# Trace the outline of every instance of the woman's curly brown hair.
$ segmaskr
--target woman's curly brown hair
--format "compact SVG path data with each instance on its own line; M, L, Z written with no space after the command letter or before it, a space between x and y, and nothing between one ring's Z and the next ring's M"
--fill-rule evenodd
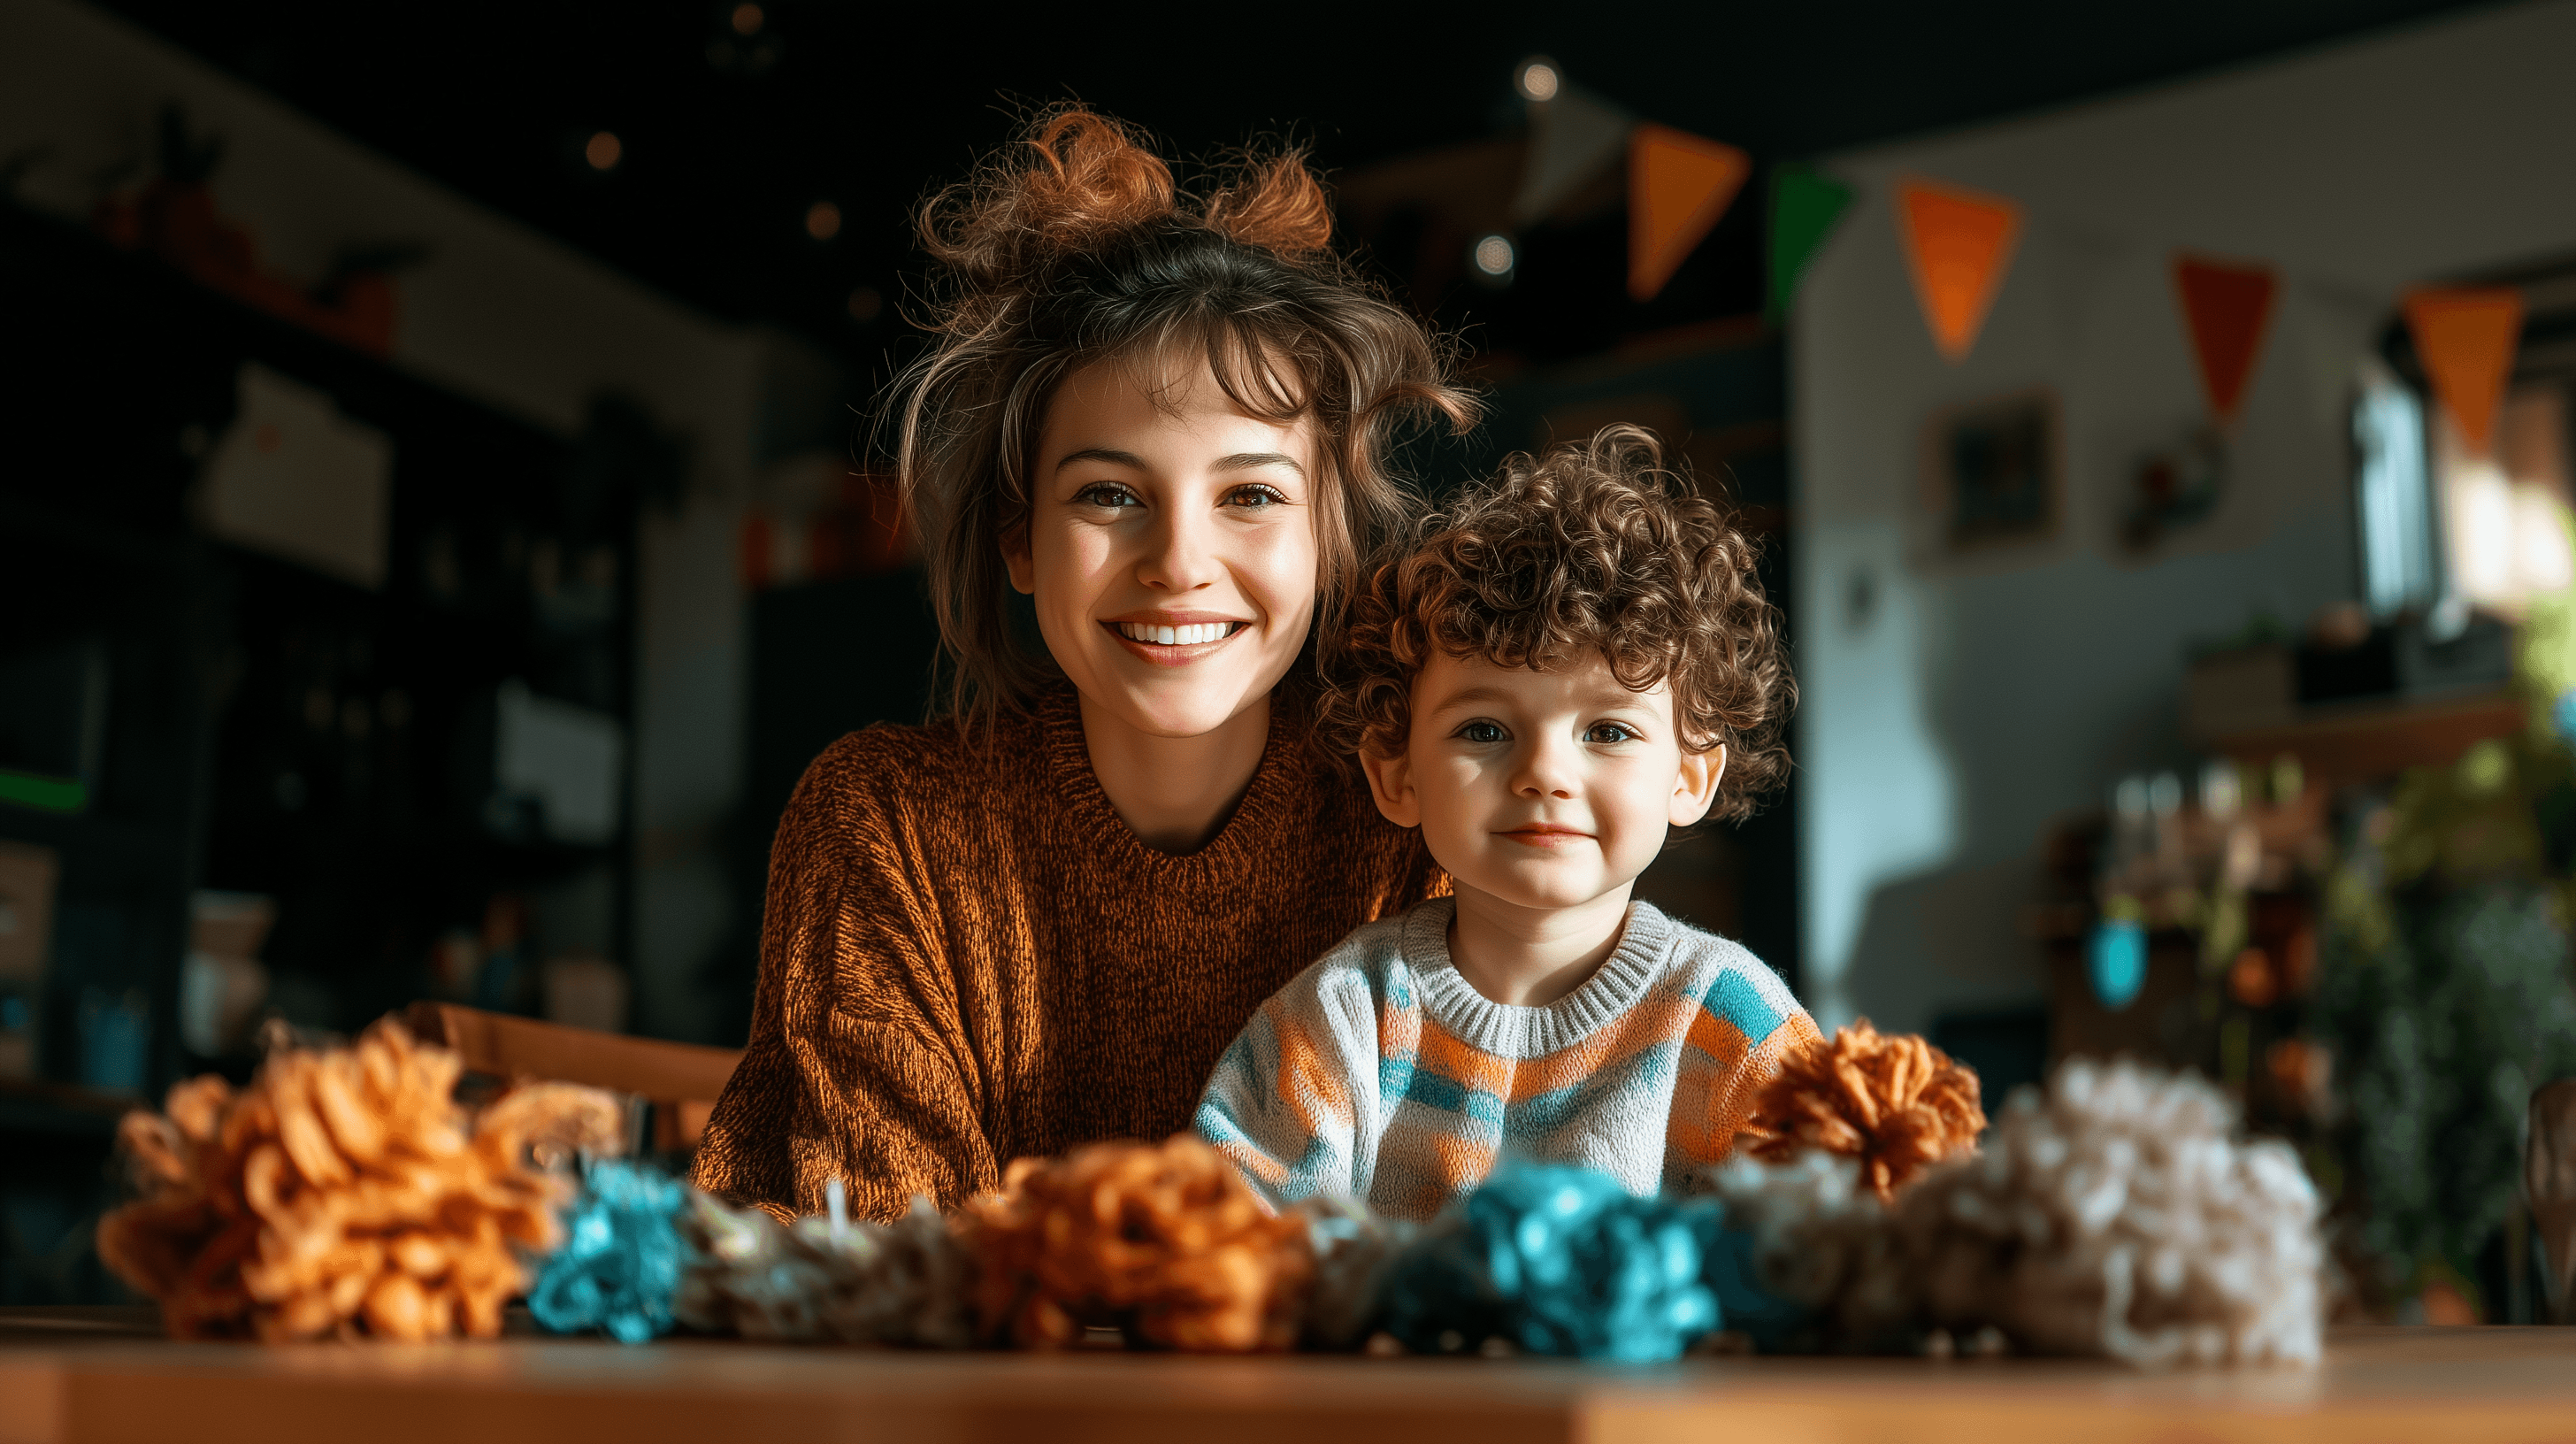
M1353 602L1349 624L1329 655L1323 717L1340 750L1394 757L1408 746L1413 681L1436 651L1514 668L1553 669L1599 653L1624 685L1640 690L1668 683L1685 747L1729 749L1714 818L1741 819L1785 775L1789 762L1781 737L1796 689L1781 652L1778 615L1758 585L1755 545L1710 502L1663 466L1661 448L1651 432L1615 424L1580 442L1506 459L1497 478L1420 521L1409 543L1374 567Z
M1387 452L1407 418L1466 429L1477 406L1452 380L1456 352L1329 249L1334 219L1322 185L1298 152L1240 155L1192 194L1133 130L1093 112L1068 106L1038 116L1021 142L921 207L920 238L939 270L919 317L934 343L895 383L898 465L904 496L923 518L931 589L950 667L949 709L981 718L1025 706L1057 669L1013 627L1001 541L1027 522L1034 446L1050 400L1064 379L1097 360L1121 359L1148 390L1201 363L1244 412L1273 422L1312 417L1327 464L1316 522L1321 559L1317 635L1336 629L1363 556L1411 515L1410 490L1388 471Z

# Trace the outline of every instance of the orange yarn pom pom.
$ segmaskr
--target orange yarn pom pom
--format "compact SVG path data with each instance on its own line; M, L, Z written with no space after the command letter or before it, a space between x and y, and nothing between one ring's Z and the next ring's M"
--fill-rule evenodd
M161 1114L131 1112L120 1124L120 1139L144 1197L102 1218L96 1236L100 1256L121 1278L162 1305L165 1328L179 1338L253 1337L275 1342L331 1335L404 1339L499 1334L504 1303L525 1284L517 1251L552 1246L561 1183L525 1160L531 1143L592 1147L614 1144L620 1133L618 1105L604 1093L557 1084L521 1088L490 1107L470 1131L451 1095L461 1067L453 1052L415 1042L399 1024L387 1020L370 1029L353 1048L273 1053L241 1095L213 1075L175 1085Z
M1781 1072L1757 1095L1748 1132L1750 1154L1765 1161L1783 1161L1808 1148L1859 1158L1862 1179L1884 1202L1926 1167L1972 1148L1986 1125L1977 1075L1915 1035L1881 1035L1865 1019L1785 1057Z
M1216 1352L1280 1351L1293 1345L1314 1268L1302 1218L1270 1214L1218 1152L1188 1134L1162 1144L1096 1143L1059 1160L1021 1159L1010 1165L1002 1192L969 1201L959 1222L963 1242L980 1257L977 1309L988 1337L1047 1349L1077 1342L1088 1325L1113 1325L1148 1341L1181 1350Z

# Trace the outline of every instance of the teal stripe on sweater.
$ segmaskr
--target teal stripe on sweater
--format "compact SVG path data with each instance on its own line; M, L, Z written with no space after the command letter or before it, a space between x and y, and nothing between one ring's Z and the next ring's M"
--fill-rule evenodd
M1703 1006L1710 1012L1733 1025L1749 1045L1760 1046L1785 1020L1785 1014L1775 1009L1763 998L1750 981L1733 970L1721 974Z

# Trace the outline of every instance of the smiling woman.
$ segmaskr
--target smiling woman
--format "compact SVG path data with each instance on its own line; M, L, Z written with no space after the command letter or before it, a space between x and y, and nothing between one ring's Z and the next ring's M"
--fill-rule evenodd
M1112 121L1072 110L1043 119L1020 147L924 208L923 240L944 269L930 318L938 341L899 385L901 480L921 515L950 682L947 720L846 736L809 767L774 843L752 1037L697 1157L702 1187L783 1213L814 1212L837 1179L865 1214L893 1218L919 1193L946 1205L998 1185L1003 1162L1103 1138L1165 1136L1182 1128L1219 1052L1263 998L1352 927L1446 890L1416 836L1381 819L1356 778L1327 763L1312 727L1312 636L1337 626L1363 550L1411 510L1384 460L1394 428L1409 415L1465 426L1473 408L1448 380L1446 350L1326 250L1332 220L1319 186L1296 155L1244 161L1203 197L1181 193L1164 164ZM1038 645L1011 613L1014 592L1029 597Z

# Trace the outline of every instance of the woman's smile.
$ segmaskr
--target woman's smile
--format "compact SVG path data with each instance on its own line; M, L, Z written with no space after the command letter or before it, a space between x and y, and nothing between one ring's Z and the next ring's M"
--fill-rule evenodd
M1133 613L1101 622L1130 654L1156 666L1184 666L1215 654L1253 625L1247 620L1200 612L1154 612Z

